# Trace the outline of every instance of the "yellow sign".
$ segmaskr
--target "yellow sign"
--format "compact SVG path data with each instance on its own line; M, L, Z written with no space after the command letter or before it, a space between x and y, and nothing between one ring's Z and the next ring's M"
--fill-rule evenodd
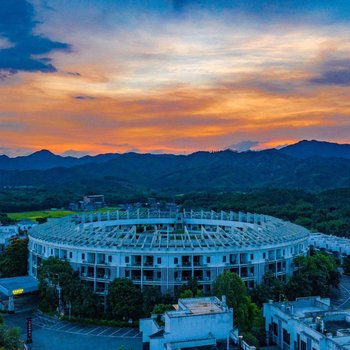
M12 291L13 296L14 295L18 295L23 294L24 290L22 287L21 289L17 289Z

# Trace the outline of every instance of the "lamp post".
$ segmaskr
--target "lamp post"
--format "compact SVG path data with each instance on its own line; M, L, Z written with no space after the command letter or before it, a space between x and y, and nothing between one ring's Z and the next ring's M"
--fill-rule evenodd
M69 321L71 318L71 313L72 305L70 300L67 304L69 313Z
M242 349L242 346L243 336L241 335L238 336L239 339L238 344L239 342L238 346L239 344L239 349Z

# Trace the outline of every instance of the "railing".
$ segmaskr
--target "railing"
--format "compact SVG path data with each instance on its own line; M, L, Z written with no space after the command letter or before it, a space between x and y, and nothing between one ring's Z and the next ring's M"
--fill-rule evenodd
M240 349L247 350L256 350L256 347L252 346L245 342L243 336L240 336L238 331L239 330L235 328L230 332L230 336L234 343L238 345Z

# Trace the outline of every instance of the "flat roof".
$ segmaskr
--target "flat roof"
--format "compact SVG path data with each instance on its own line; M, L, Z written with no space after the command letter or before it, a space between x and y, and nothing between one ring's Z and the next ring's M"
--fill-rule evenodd
M6 296L18 295L33 292L38 290L38 281L32 277L30 276L17 276L19 277L4 278L0 278L0 292L2 293Z
M224 311L220 304L219 305L219 300L216 298L190 298L188 299L181 299L181 303L193 314L206 314L224 312Z
M178 304L177 310L173 311L168 311L167 314L170 317L180 317L197 315L201 315L227 312L225 308L223 307L222 303L218 298L214 297L202 297L198 298L179 299Z

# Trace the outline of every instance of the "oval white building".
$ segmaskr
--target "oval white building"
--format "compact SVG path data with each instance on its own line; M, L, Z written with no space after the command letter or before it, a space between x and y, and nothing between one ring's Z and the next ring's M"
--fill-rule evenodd
M209 292L216 277L227 269L241 276L248 288L253 288L260 282L266 272L271 272L283 281L294 272L293 261L298 255L307 255L309 231L297 225L264 215L227 212L184 211L182 212L138 210L136 211L121 211L91 214L79 214L61 219L51 219L47 223L34 227L29 234L29 274L35 277L42 260L52 256L69 261L74 269L78 271L81 278L98 294L107 295L109 282L116 278L128 278L141 287L150 286L158 286L162 293L174 294L189 278L194 277L198 280L198 285L205 292Z

